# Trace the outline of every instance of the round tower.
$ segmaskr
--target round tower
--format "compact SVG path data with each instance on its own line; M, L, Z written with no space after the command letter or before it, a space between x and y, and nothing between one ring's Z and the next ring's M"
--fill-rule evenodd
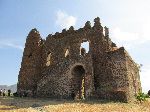
M36 29L32 29L29 33L27 37L25 46L23 55L22 60L21 66L18 78L18 87L17 89L18 93L22 94L26 94L25 93L29 95L29 96L33 95L36 91L36 87L38 79L39 79L41 67L41 45L42 41L41 37L39 33Z

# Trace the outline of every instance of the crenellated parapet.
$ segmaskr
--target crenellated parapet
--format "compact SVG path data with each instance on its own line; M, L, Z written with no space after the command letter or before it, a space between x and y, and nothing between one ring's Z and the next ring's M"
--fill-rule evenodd
M91 25L90 21L87 21L85 24L84 29L87 30L92 28Z
M49 34L47 38L55 38L56 39L60 37L64 38L70 35L75 35L76 34L83 33L91 31L92 32L96 32L97 31L102 33L103 35L103 27L101 26L100 19L99 17L98 17L94 19L94 26L91 26L91 25L90 21L87 21L84 26L84 27L77 30L75 30L73 26L69 26L71 27L67 30L65 29L62 30L62 32L56 32L54 35L50 34ZM107 30L106 29L107 35L109 35L109 31Z

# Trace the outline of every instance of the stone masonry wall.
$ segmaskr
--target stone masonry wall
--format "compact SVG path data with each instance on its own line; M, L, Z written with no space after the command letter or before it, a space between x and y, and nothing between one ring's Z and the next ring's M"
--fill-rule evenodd
M38 86L37 93L40 97L41 95L44 96L50 97L65 98L71 98L71 94L74 88L74 84L77 85L78 85L78 82L73 82L73 80L77 77L72 75L74 74L71 73L73 68L78 65L80 65L84 67L85 71L85 86L86 92L85 92L87 97L90 96L90 91L91 93L93 88L92 83L93 83L92 76L93 78L92 70L92 66L90 62L88 62L88 58L85 60L84 61L82 57L79 57L79 60L66 60L64 64L63 62L61 67L58 67L57 65L57 72L55 69L51 69L50 72L48 71L46 76L41 80L39 81ZM79 81L81 81L80 79Z
M141 90L141 85L139 73L139 69L138 66L132 59L128 54L125 50L126 54L126 64L128 77L129 83L128 93L129 91L128 96L131 101L134 97L136 95L143 90Z
M41 56L42 46L41 48L42 43L41 38L39 33L36 29L32 29L28 36L26 40L26 42L23 55L21 66L18 78L18 88L17 92L22 94L26 91L27 91L32 94L33 91L36 91L37 85L37 81L39 80L41 71Z
M31 30L27 38L22 60L22 62L18 78L18 93L27 92L29 96L35 95L39 97L65 98L71 98L72 94L77 98L86 97L84 98L96 97L102 99L108 99L124 101L129 101L141 88L138 69L133 61L123 47L119 48L113 43L109 37L109 29L106 27L102 27L100 22L100 18L94 18L94 26L92 27L89 21L86 22L84 27L76 30L71 26L69 30L63 29L61 33L57 32L53 35L49 34L45 40L42 39L39 33L36 29ZM88 54L84 48L81 48L81 43L84 42L89 42L89 49Z
M99 78L98 76L99 82L97 88L96 93L98 96L99 97L105 99L118 100L123 101L127 101L127 92L126 94L128 87L128 83L127 74L126 63L125 59L124 48L120 48L114 51L111 51L107 52L103 59L104 60L102 64L101 69L99 69L101 74L100 73Z

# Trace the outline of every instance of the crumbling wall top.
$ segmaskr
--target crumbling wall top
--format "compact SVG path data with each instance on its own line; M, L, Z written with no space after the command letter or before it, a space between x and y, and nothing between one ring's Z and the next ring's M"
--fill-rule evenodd
M93 32L91 31L96 32L101 32L99 33L103 34L103 27L101 26L100 19L99 17L98 17L94 19L94 26L91 26L91 25L90 21L87 21L83 27L84 28L80 28L77 30L76 31L72 25L68 30L64 29L63 28L62 32L57 32L54 34L50 34L46 37L49 38L59 39L57 38L62 37L63 37L71 35L83 33L88 32ZM107 32L106 30L108 36L109 32L107 29Z

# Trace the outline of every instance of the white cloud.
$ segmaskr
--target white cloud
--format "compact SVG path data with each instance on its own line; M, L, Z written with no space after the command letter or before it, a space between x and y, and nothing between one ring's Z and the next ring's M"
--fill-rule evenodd
M11 43L8 43L4 45L14 48L16 48L22 50L25 48L23 46Z
M11 47L11 48L15 48L21 50L25 49L24 48L23 46L13 43L15 42L7 41L1 41L0 44L0 48Z
M150 33L149 35L150 31L150 22L148 21L146 21L142 26L141 33L140 37L141 35L141 39L142 43L147 42L145 41L150 41ZM149 17L149 19L150 19L150 18Z
M136 43L137 45L140 41L139 42L140 38L140 37L138 33L128 32L122 31L120 28L116 27L118 28L114 28L111 33L111 38L113 41L114 42L120 47L121 46L123 46L128 50L134 47Z
M134 48L134 46L140 45L146 43L144 42L150 41L150 37L149 35L150 29L149 31L150 27L150 22L148 25L148 23L146 24L141 27L141 31L132 32L126 31L121 30L119 27L114 28L111 33L111 37L114 42L116 42L117 45L122 46L123 46L128 49Z
M73 16L67 14L67 13L60 10L58 12L57 10L56 17L56 25L60 26L62 28L67 28L67 30L70 26L74 26L76 23L77 18Z
M122 41L133 41L139 39L139 34L138 33L126 32L120 30L122 29L118 28L115 28L112 33L112 36L116 39Z
M149 84L150 80L150 65L144 66L146 67L142 66L145 68L142 68L140 75L141 83L143 92L147 93L148 91L149 89L150 91L150 82Z

